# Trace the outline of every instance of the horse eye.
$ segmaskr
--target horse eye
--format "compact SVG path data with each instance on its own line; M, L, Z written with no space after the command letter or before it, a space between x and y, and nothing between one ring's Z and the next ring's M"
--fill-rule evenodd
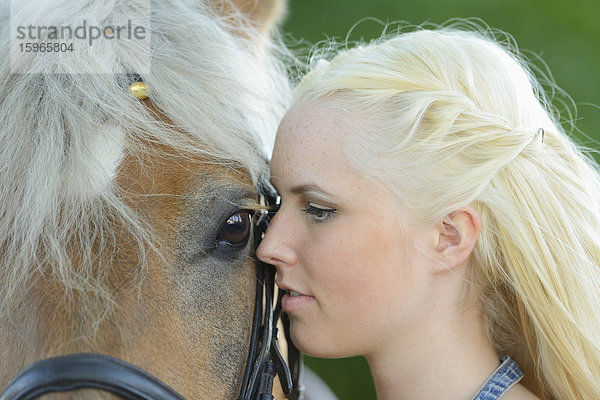
M250 235L251 229L251 216L249 211L238 211L230 216L220 230L217 237L217 245L223 244L236 247L244 245L247 241Z

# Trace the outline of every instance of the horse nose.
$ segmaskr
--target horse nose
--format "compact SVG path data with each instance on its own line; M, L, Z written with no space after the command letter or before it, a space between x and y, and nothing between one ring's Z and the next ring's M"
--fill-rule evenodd
M293 233L290 225L286 223L280 210L272 219L259 246L256 251L257 257L264 262L273 265L278 269L286 265L290 266L295 264L297 260L296 253L293 248Z

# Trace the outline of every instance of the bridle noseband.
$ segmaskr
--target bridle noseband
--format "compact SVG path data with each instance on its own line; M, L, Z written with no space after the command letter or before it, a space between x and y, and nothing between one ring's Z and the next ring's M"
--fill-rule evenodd
M105 355L83 353L49 358L36 362L19 374L0 396L0 400L32 400L48 393L72 391L87 388L103 390L118 395L127 400L185 400L182 396L157 378L140 368L118 359ZM273 308L275 267L257 260L257 279L255 305L249 354L238 400L272 400L273 380L278 375L284 393L289 400L303 400L302 373L302 355L292 342L288 341L288 365L282 356L278 347L278 320L282 321L285 335L289 338L289 321L285 315L281 315L281 291L278 296L277 303ZM255 244L257 248L267 228L273 213L266 210L261 213L253 224ZM275 205L274 197L260 196L269 205Z
M250 340L250 349L239 400L273 400L273 380L277 374L284 393L288 399L299 400L303 399L304 389L301 383L302 379L302 355L292 342L288 340L288 365L281 354L277 342L279 335L277 324L281 317L286 337L289 338L289 320L281 315L281 297L283 293L279 292L275 309L273 309L273 298L275 291L275 267L257 259L256 293L252 326L252 336ZM275 211L264 210L259 216L254 226L254 233L255 249L259 245ZM261 202L276 208L276 198L268 195L261 195Z
M303 388L301 384L302 364L302 355L289 339L288 341L288 355L289 367L280 353L278 345L278 322L282 316L281 299L283 293L279 291L276 306L273 310L273 301L275 281L275 268L257 259L257 280L255 306L249 355L244 376L241 393L238 400L248 400L252 399L267 400L273 400L272 392L274 377L278 374L284 394L290 399L297 400L303 399ZM255 248L258 248L274 212L265 210L259 216L257 221L254 225ZM261 196L261 202L265 202L272 207L276 207L276 198L267 195ZM281 319L284 329L284 334L289 338L289 321L285 316ZM261 314L256 310L262 310Z

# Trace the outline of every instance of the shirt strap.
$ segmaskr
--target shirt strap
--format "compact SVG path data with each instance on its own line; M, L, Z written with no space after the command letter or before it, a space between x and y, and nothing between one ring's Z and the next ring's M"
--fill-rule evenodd
M501 365L493 372L480 389L473 399L474 400L493 400L501 398L509 389L522 379L523 373L515 361L509 356L505 356L500 359Z

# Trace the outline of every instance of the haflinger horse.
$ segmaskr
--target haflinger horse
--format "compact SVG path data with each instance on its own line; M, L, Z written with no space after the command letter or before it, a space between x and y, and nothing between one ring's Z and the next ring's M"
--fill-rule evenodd
M122 372L112 359L139 367L187 399L238 399L248 364L255 363L249 353L256 302L257 270L251 226L253 215L266 207L258 201L260 192L269 192L267 151L288 101L289 83L271 34L286 7L278 0L253 1L163 0L26 0L0 1L0 394L23 369L41 360L80 353L104 354L114 376ZM53 53L17 40L26 36L35 43L53 44L50 27L79 26L141 26L146 22L135 19L149 9L150 25L143 28L151 37L150 49L137 44L131 37L116 38L112 28L103 30L104 38L73 41L74 48L54 48ZM74 392L44 394L45 398L107 399L116 393L98 390L99 383ZM86 373L93 360L65 359ZM256 342L266 348L267 339ZM280 388L275 398L284 398Z

